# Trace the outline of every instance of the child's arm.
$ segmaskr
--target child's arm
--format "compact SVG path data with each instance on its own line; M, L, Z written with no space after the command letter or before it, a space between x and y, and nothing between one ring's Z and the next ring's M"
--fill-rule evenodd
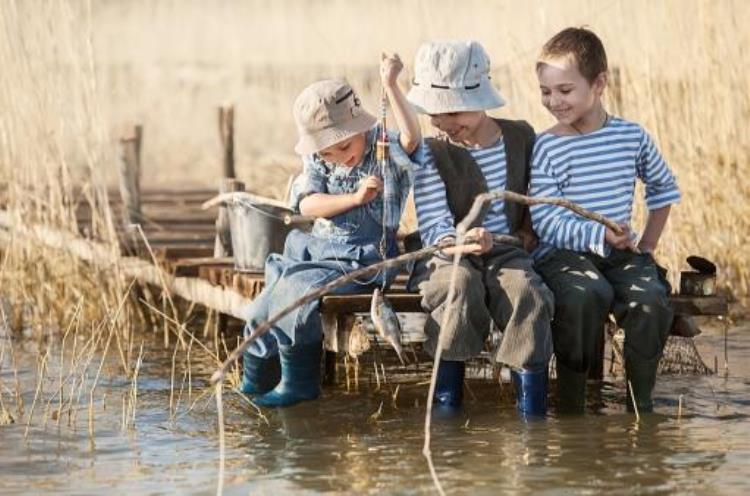
M548 244L557 248L583 252L590 252L601 256L605 255L606 228L602 224L580 217L564 207L548 204L538 204L530 207L533 228L541 240ZM533 197L550 197L565 198L559 184L560 180L550 162L545 151L538 140L533 153L529 195Z
M438 243L442 239L449 236L456 238L456 232L453 219L447 201L445 186L435 164L435 159L427 143L423 142L415 154L414 187L414 201L420 236L423 246L431 246Z
M641 238L638 243L638 249L644 253L651 253L655 250L670 213L671 204L657 209L649 211L645 228Z
M374 176L369 176L362 183L356 192L348 194L313 193L306 196L299 202L299 209L301 214L307 216L330 218L348 211L352 209L370 202L376 197L383 186L382 180Z
M641 140L641 145L636 165L636 173L645 184L645 197L649 213L644 231L638 244L638 248L643 252L654 252L669 215L671 205L679 202L681 195L675 178L650 136L644 129Z
M397 54L390 55L383 53L381 56L381 64L380 69L381 81L387 93L396 122L400 132L400 144L406 153L410 155L415 151L421 139L421 131L416 113L406 99L402 91L398 85L397 80L399 74L403 68L403 64Z

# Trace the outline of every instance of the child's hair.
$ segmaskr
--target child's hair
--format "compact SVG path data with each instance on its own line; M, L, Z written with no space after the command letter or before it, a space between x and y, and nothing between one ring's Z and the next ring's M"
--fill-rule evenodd
M563 30L552 37L543 47L537 63L537 69L546 60L563 57L572 57L575 61L581 74L590 82L594 81L600 74L607 71L607 58L603 44L596 34L585 28L575 28L571 27Z

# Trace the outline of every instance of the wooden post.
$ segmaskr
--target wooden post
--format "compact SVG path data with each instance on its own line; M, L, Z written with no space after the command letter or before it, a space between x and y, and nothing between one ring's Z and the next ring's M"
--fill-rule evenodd
M234 105L223 105L219 107L219 132L223 150L223 178L236 178L235 169L234 146Z
M125 225L140 223L142 218L140 196L141 149L142 135L142 125L135 125L127 128L120 139L120 154L118 164L120 193L123 201L123 221Z
M245 185L236 179L234 151L234 105L221 105L219 109L219 134L223 150L222 155L222 177L219 188L220 193L236 192L245 190ZM216 225L217 232L215 241L214 252L214 257L227 257L232 255L231 237L228 210L220 205ZM216 323L218 332L222 333L227 329L228 319L226 315L218 313Z

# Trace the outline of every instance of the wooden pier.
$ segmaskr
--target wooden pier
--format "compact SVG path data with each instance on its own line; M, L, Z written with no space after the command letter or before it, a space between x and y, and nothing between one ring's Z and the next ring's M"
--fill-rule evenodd
M263 270L237 270L232 257L228 216L221 206L205 210L201 206L220 193L245 190L243 184L235 179L231 108L223 107L219 110L220 136L224 148L222 160L222 179L217 189L141 188L140 146L142 135L141 126L133 126L120 141L120 189L108 191L109 205L117 223L119 250L94 239L93 213L88 203L80 198L74 198L77 232L38 225L27 225L5 210L0 197L0 239L8 239L11 232L71 254L94 265L119 265L123 274L127 276L217 313L220 329L224 327L228 317L243 319L243 310L263 288ZM323 296L321 308L325 331L325 347L330 352L346 352L353 313L369 312L370 295ZM726 299L719 296L695 297L674 295L669 297L676 314L688 316L703 315L725 317L729 311ZM398 312L421 312L420 295L406 292L406 275L398 278L387 295Z

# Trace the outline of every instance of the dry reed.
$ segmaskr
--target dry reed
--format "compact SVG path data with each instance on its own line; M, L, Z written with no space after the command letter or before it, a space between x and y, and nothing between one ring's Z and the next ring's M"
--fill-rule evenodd
M7 184L10 199L31 193L30 209L36 217L72 226L72 207L81 200L104 206L107 194L99 185L114 178L116 129L134 119L145 123L144 183L165 183L177 175L192 183L213 186L219 174L220 145L215 133L215 104L232 99L237 107L237 172L252 190L281 199L289 178L300 166L291 152L295 134L290 112L295 93L312 80L333 76L347 76L372 110L378 100L377 55L384 49L400 52L408 65L421 41L432 38L476 38L486 46L493 60L493 77L509 103L498 115L527 119L541 130L553 122L540 105L534 66L536 53L547 38L566 25L590 25L605 41L613 71L606 98L609 111L640 122L653 134L678 177L685 198L674 211L657 255L676 276L688 254L698 252L719 262L721 286L743 300L750 294L750 225L748 219L750 135L741 127L750 115L750 75L742 69L748 65L750 5L742 1L666 0L661 2L613 0L530 1L521 6L511 2L472 2L459 9L447 0L428 3L395 0L377 3L355 2L229 2L219 6L205 4L87 3L73 0L53 3L2 2L4 43L0 44L0 58L7 69L0 77L0 182ZM111 213L103 211L98 214L94 230L105 234L111 227ZM366 18L371 28L364 40L359 23ZM321 27L336 23L335 39ZM643 208L636 209L637 224L642 225ZM83 185L77 195L73 184ZM506 22L512 10L514 22Z

